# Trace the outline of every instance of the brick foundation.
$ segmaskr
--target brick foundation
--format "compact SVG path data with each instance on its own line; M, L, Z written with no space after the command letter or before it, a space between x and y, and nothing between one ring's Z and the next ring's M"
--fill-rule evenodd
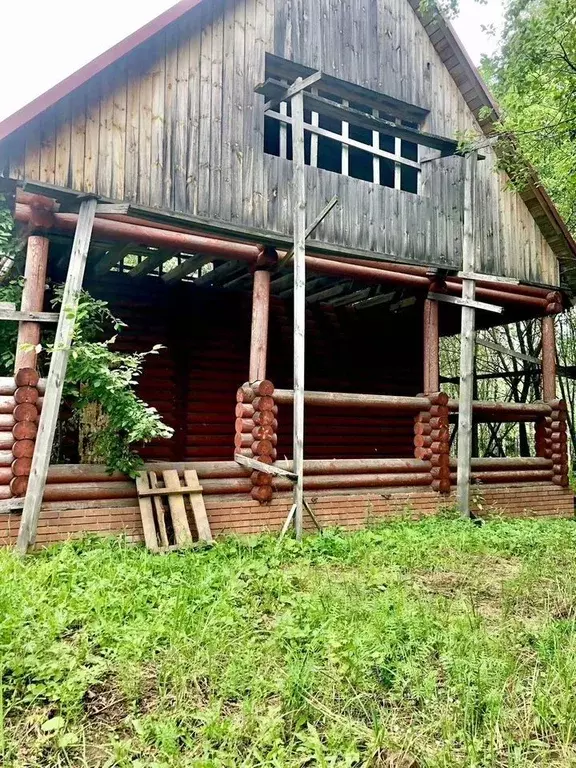
M455 504L454 496L443 497L431 490L420 488L389 489L382 492L325 492L307 495L322 526L338 525L348 529L360 528L380 519L393 519L407 515L415 519L437 513L440 509ZM65 504L57 502L43 504L37 539L37 547L90 533L101 534L125 534L131 541L139 541L143 539L138 505L135 498L92 502L80 502ZM574 496L571 490L547 482L513 486L491 485L473 489L472 496L475 509L483 517L495 514L513 518L524 517L570 518L574 516ZM291 494L276 494L270 505L263 505L243 495L207 496L205 502L212 530L215 535L255 533L280 530L291 505ZM20 519L20 514L0 514L0 545L11 545L16 541ZM310 529L311 523L306 519L306 526Z

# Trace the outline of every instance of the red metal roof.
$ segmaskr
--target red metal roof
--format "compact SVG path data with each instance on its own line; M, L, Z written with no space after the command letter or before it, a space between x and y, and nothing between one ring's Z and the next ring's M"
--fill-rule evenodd
M201 3L204 0L182 0L157 17L66 78L0 123L0 141L24 126L33 119L81 86L93 77L146 41Z

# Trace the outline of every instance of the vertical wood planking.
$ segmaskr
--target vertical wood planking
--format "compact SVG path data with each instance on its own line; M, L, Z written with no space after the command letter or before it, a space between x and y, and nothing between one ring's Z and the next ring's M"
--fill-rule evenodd
M173 24L165 30L165 92L163 137L164 135L163 158L163 209L174 210L174 196L173 191L175 175L175 141L177 130L177 95L178 73L178 30L177 25Z
M174 124L173 171L173 190L174 208L178 211L186 211L187 146L188 142L189 96L190 44L190 36L192 32L188 24L180 25L178 38L177 57L176 109Z
M187 175L186 182L187 189L188 211L193 214L198 214L199 150L200 122L200 66L202 31L201 27L202 19L202 5L195 10L194 21L192 25L190 41L189 96L189 107Z
M84 189L84 163L86 148L86 107L85 90L81 88L78 92L72 95L71 108L71 146L70 169L70 181L72 189L76 191L80 191Z
M222 128L221 132L222 152L221 190L220 199L220 214L223 219L229 221L232 216L232 201L233 189L232 185L233 145L233 136L235 116L235 68L234 51L235 25L234 9L235 0L225 0L223 14L223 35Z
M114 94L114 82L110 71L103 74L99 119L99 148L97 158L96 190L101 196L112 197L113 140Z
M244 106L245 58L245 40L246 10L244 0L240 0L234 3L234 88L235 100L232 121L232 140L231 169L232 188L231 211L231 221L239 220L243 218L242 195L238 193L243 187L244 147L243 148L245 111Z
M152 153L152 89L153 65L151 61L147 66L140 79L139 100L140 104L139 111L139 135L138 188L138 201L144 205L150 205L151 197L151 175ZM149 60L152 54L150 44L148 44L142 54Z
M202 22L200 58L200 101L199 134L198 181L198 216L208 216L210 207L210 185L211 177L210 160L211 138L211 88L212 66L212 6L208 2L200 5Z
M100 111L100 82L98 79L87 95L86 112L85 146L84 169L84 186L83 191L90 193L96 192L97 186L97 175L99 151Z
M127 87L125 169L124 192L126 200L136 202L139 198L140 116L140 79L143 73L143 64L139 55L133 54L127 63Z
M210 215L217 218L221 217L222 160L223 146L222 128L223 122L223 62L224 22L224 0L217 0L213 4L211 67L210 97L211 103L210 161L210 178L209 207Z
M40 123L40 181L49 184L54 184L55 174L56 148L56 127L54 110L49 110L41 116Z
M126 161L127 125L127 77L126 64L123 60L118 66L112 97L112 159L111 198L117 200L123 200L125 196Z
M150 195L150 205L161 208L163 204L164 176L165 119L166 60L166 45L165 34L161 33L153 40L152 53L154 61L151 80L152 92L151 150Z
M56 186L69 188L71 184L70 179L71 137L71 97L67 97L63 101L59 110L59 118L56 124L56 139L55 162L54 182Z

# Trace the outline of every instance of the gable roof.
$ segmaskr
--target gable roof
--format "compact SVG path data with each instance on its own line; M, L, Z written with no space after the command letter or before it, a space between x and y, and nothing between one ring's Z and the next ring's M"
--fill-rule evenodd
M210 0L181 0L172 7L109 49L0 123L0 142L21 129L31 121L113 64L200 4ZM500 116L499 108L452 26L437 9L422 11L420 0L408 0L423 26L442 61L447 68L485 134L490 134L494 123ZM520 194L544 236L563 265L567 266L576 256L576 243L549 196L540 184L534 171L533 182ZM488 106L491 115L487 117L480 112Z

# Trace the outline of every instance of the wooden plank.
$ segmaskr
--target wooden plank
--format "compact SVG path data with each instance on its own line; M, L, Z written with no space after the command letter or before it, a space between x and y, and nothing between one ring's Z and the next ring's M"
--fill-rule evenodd
M203 11L201 4L194 12L196 17L188 29L190 45L189 55L188 104L188 149L186 183L187 205L184 210L198 215L199 142L200 124L200 63L202 34L201 29L201 15Z
M334 196L324 207L309 226L306 228L305 235L306 239L311 236L318 227L334 207L338 204L339 200L337 196ZM291 247L284 256L278 263L278 269L290 262L293 256L294 251L294 247Z
M41 411L34 455L32 462L28 488L16 548L17 553L23 555L35 541L38 522L58 417L67 367L75 326L75 322L91 238L96 206L96 198L84 200L80 209L62 303L63 310L60 314L46 387L43 407Z
M181 485L177 470L163 470L162 473L166 489L171 490L180 490L180 495L169 495L168 497L176 544L180 546L188 545L192 543L192 535L189 527L184 500L181 494Z
M124 189L125 199L132 201L138 201L139 177L140 103L140 79L143 75L143 67L140 56L140 52L134 52L127 63L128 68L127 75L126 134L125 174Z
M37 322L40 323L58 323L59 313L44 312L24 311L7 309L0 306L0 320L11 321Z
M127 125L127 74L125 62L115 64L114 81L114 88L111 94L112 108L111 142L112 152L112 172L110 197L115 200L125 200Z
M458 297L447 294L441 294L433 292L429 292L428 297L436 301L458 305L464 307L476 309L490 312L500 314L504 313L504 308L499 306L482 302L464 297ZM468 284L474 281L464 281ZM464 293L464 282L463 283L463 295Z
M140 472L136 479L136 485L144 535L145 542L148 549L153 552L157 552L159 548L154 519L152 500L144 495L149 489L148 472Z
M208 208L211 216L219 218L220 214L222 178L222 155L223 151L222 140L223 92L223 76L224 0L212 0L213 12L211 31L211 63L210 86L210 109L211 115L210 138L210 182Z
M125 245L120 245L112 247L109 251L107 251L94 268L94 275L103 275L110 271L111 268L117 265L134 249L134 245L130 244Z
M0 500L0 513L10 512L14 510L22 509L24 505L24 499L13 498L15 499Z
M470 273L459 271L456 276L463 279L473 280L481 282L489 282L502 284L519 285L521 281L517 279L479 273Z
M461 335L460 376L458 422L457 494L461 516L467 519L471 517L470 499L471 465L473 430L473 403L475 348L475 307L463 305L461 313ZM465 164L463 226L463 272L475 273L475 204L477 151L473 151L466 157ZM462 284L463 300L467 302L473 302L475 297L475 281L465 279Z
M499 344L486 340L477 338L476 343L480 345L498 352L505 355L521 360L537 364L541 364L541 360L537 358L508 348Z
M292 140L293 144L293 207L294 267L294 410L293 445L294 472L297 476L294 491L294 516L296 539L301 539L303 531L304 492L304 413L306 290L306 189L304 127L304 91L300 90L291 100L293 124Z
M151 199L151 175L152 153L152 91L153 63L146 71L141 74L139 84L139 111L138 115L139 125L138 152L138 201L144 205L149 206ZM145 47L146 53L151 57L150 44Z
M101 203L97 205L96 215L125 215L129 214L130 210L130 203Z
M155 495L152 500L156 517L156 518L161 546L165 548L169 547L169 541L166 523L166 512L161 496ZM158 489L158 480L156 472L150 471L148 475L151 490ZM145 492L140 490L139 495L143 494ZM166 491L166 489L161 490Z
M297 481L297 475L285 469L273 465L269 465L255 459L236 454L234 458L239 465L253 470L260 471L273 476L285 477L293 481Z
M84 189L84 168L86 136L86 106L85 93L77 92L72 95L71 110L72 119L71 132L71 146L70 171L71 187L75 190L80 190Z
M56 129L56 140L55 163L54 181L55 185L66 188L70 188L70 169L71 147L71 121L70 117L71 101L70 96L61 103L59 110L59 117Z
M175 142L177 130L177 100L178 78L178 25L170 25L165 32L166 39L165 48L165 94L163 132L163 209L174 210L175 150Z
M213 543L213 539L207 515L201 487L199 485L197 472L194 470L184 470L184 478L187 485L194 488L194 490L188 490L190 503L195 522L199 540L208 543Z

